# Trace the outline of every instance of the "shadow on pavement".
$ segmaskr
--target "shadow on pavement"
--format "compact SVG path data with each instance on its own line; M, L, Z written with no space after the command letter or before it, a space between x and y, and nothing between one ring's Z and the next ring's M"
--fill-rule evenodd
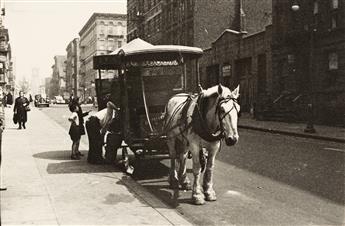
M135 169L133 177L137 180L142 180L157 179L162 178L167 176L169 172L169 168L158 160L154 159L140 159L139 162L134 162L134 165Z
M5 130L19 130L18 127L6 127Z
M118 170L114 165L93 165L88 163L83 159L81 160L74 160L57 163L50 163L48 164L47 169L48 174L58 174L77 173L103 173L116 172L120 172L119 168Z
M71 150L62 150L60 151L52 151L37 153L32 156L35 158L45 159L56 160L71 160L70 158L71 154ZM84 154L84 156L87 156L87 151L81 151L82 154Z
M173 208L177 208L181 204L189 204L194 206L191 201L191 191L184 191L180 190L176 193L177 191L170 188L168 181L169 167L163 161L157 160L151 160L144 159L140 161L139 167L140 168L136 167L133 177L140 185L144 187L153 194L166 204ZM191 172L191 168L186 171Z
M86 162L87 151L81 151L84 156L79 160L71 160L70 158L71 150L66 151L54 151L44 152L38 153L33 155L33 157L43 159L57 160L61 160L61 162L52 163L48 163L47 170L48 174L57 174L78 173L95 173L120 172L120 170L113 165L96 165L90 164Z

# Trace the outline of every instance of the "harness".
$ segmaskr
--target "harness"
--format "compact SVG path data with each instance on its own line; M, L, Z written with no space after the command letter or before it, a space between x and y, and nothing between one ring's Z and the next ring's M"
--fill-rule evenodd
M237 103L236 99L230 96L225 98L222 97L218 99L215 113L217 116L219 122L219 126L215 132L212 132L210 128L208 128L206 121L206 112L204 107L204 103L205 99L202 93L197 95L197 96L189 94L186 100L176 107L173 113L167 122L164 131L166 133L176 128L180 127L180 131L175 137L180 135L186 140L188 139L184 136L184 132L191 128L195 133L208 142L212 142L220 140L224 138L225 130L222 121L234 108L238 113L239 111L236 106L236 104L233 104L232 108L223 115L220 110L220 106L228 101L232 100ZM175 126L170 127L171 122L180 110L181 110L179 122ZM192 112L192 114L188 115L189 112Z

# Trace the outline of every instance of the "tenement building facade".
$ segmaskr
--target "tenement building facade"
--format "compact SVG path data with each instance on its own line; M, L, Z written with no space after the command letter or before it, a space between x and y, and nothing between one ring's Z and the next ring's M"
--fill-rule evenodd
M200 69L201 85L205 88L221 83L233 89L240 84L240 93L241 111L255 113L255 109L260 109L262 103L266 101L273 89L271 44L272 34L272 0L258 1L243 0L237 2L234 12L235 17L232 22L232 29L224 29L220 35L212 41L210 48L204 49L204 55L201 60L200 65Z
M86 98L90 96L93 97L96 95L95 90L95 80L98 76L97 71L93 69L93 56L111 53L111 52L120 47L127 42L126 32L127 34L127 16L123 14L94 13L83 27L79 33L80 39L80 87L83 91L82 95ZM114 77L114 71L102 71L102 78L110 78Z
M241 32L227 29L212 43L212 47L204 50L204 55L201 60L200 65L200 69L201 85L205 88L221 83L233 89L240 84L240 94L241 112L253 112L255 107L259 107L261 102L267 98L267 94L272 92L272 87L271 48L272 26L268 25L264 31L246 36Z
M7 92L12 91L13 93L14 89L14 76L12 68L13 62L12 64L11 53L11 47L9 42L9 38L8 29L4 28L0 23L0 85L3 89L3 91L7 90Z
M265 25L269 24L271 20L271 9L272 5L271 0L258 1L244 0L225 1L221 0L214 1L202 0L127 0L128 24L128 41L138 37L153 44L170 44L194 46L204 49L210 48L215 40L223 33L225 29L231 29L235 31L242 32L245 30L249 34L264 30ZM187 78L186 83L193 88L197 87L195 75L195 67L191 65L187 65Z
M212 42L226 29L241 30L241 26L246 23L248 28L248 33L254 33L262 29L263 26L256 26L259 24L266 24L266 20L271 16L271 4L267 4L266 0L259 3L249 0L243 0L227 1L219 0L215 1L201 0L127 0L128 24L128 42L138 37L153 44L174 44L194 46L202 48L206 48L210 47ZM243 10L246 6L248 9L247 14L262 14L267 13L267 18L264 16L257 21L245 19L245 13Z
M58 55L54 56L54 63L52 66L52 77L50 87L50 91L49 95L51 98L58 95L62 96L66 98L70 95L69 94L66 89L66 59L67 59L65 55Z
M82 97L83 93L83 91L78 87L80 87L79 82L79 76L80 78L79 71L80 63L79 59L80 55L79 48L79 38L74 38L68 45L66 49L67 54L66 67L66 88L69 93L73 93L76 96Z
M274 76L272 97L274 110L289 111L298 120L304 120L309 117L313 116L316 123L331 124L344 124L345 100L345 3L343 0L313 0L297 1L273 0L273 38L272 42L273 74ZM307 106L311 104L313 115L310 115L310 108L308 115Z

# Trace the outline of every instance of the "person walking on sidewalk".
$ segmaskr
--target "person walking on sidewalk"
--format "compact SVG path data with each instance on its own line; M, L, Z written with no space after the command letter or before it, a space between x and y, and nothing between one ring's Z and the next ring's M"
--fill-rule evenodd
M24 129L26 129L26 125L25 124L27 121L27 110L28 112L30 102L29 101L25 96L24 98L24 92L22 91L19 92L19 97L16 98L14 108L14 114L16 114L18 125L19 123L19 128L17 129L22 129L22 125Z
M106 133L109 125L115 113L114 110L118 108L111 102L109 100L107 103L107 107L104 109L98 112L94 115L90 117L86 123L86 129L88 134L89 144L89 149L87 161L92 164L100 164L104 163L104 160L102 156L102 148L104 140L105 133Z
M72 111L72 115L68 119L71 123L69 131L69 134L73 143L72 144L71 160L79 160L81 155L82 155L79 151L79 147L81 135L80 133L79 122L78 110L79 110L77 105L75 103L74 105L70 105L70 110Z

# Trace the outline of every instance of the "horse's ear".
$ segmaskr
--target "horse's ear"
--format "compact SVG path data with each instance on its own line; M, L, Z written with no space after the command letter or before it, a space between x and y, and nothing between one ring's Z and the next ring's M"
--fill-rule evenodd
M240 94L239 95L239 90L240 86L239 85L234 89L236 90L232 91L232 94L233 98L237 99L238 98Z
M204 90L199 82L198 87L199 94L200 92L201 94Z
M221 95L223 91L222 85L220 83L218 86L218 94Z

